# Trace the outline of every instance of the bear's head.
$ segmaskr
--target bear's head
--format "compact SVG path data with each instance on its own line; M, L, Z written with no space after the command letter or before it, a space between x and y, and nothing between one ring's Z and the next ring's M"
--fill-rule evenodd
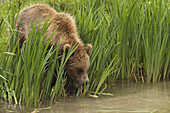
M74 52L69 58L66 64L66 71L69 76L80 85L84 85L83 84L88 82L89 81L87 71L89 67L90 63L89 55L92 48L92 45L90 44L89 43L86 47L82 46L78 46ZM70 48L70 44L67 44L63 47L68 50Z

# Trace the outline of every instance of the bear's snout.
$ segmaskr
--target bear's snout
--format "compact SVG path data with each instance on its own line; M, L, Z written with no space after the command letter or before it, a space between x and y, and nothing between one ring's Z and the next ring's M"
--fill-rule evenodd
M88 74L86 78L85 76L85 83L87 84L89 81L88 76Z
M83 85L88 84L89 81L88 76L89 75L85 75L83 81Z
M89 81L89 79L85 79L83 83L84 86L86 84L87 85Z
M89 81L90 80L86 80L85 83L87 85ZM83 83L83 85L84 85L84 84Z
M77 81L78 84L82 86L86 84L88 84L89 81L88 76L88 75L84 75L86 76L82 76L80 80L79 78Z

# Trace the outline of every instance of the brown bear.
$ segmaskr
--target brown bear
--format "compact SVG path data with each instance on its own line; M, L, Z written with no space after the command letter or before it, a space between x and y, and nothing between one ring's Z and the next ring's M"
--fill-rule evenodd
M83 85L84 83L89 81L87 71L89 67L90 64L89 59L89 54L92 48L92 45L89 44L85 47L78 35L73 17L68 14L64 13L59 13L57 12L52 8L47 5L43 4L36 4L26 8L19 13L17 21L17 26L20 25L19 29L19 33L20 43L23 43L24 39L25 41L27 37L26 37L31 26L31 21L34 23L41 20L42 24L44 22L46 18L49 18L49 21L52 20L52 22L48 28L46 32L46 42L47 42L51 35L55 30L57 27L57 30L54 35L50 43L51 46L54 43L55 46L57 46L60 39L62 36L62 39L60 43L59 51L59 55L62 55L64 49L69 49L71 44L74 46L74 45L78 45L78 46L74 52L69 58L66 64L65 68L68 75L75 81L80 85Z

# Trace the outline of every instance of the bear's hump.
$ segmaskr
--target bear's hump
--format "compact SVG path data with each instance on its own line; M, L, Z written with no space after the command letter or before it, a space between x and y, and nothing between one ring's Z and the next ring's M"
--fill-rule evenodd
M56 13L55 18L54 16L54 21L56 24L57 26L58 24L58 30L61 31L66 34L75 33L77 34L76 25L75 27L75 22L72 16L69 15L71 14L65 13Z
M24 9L23 10L21 13L28 13L25 15L33 14L31 15L37 14L35 15L49 14L47 15L51 16L56 14L56 11L52 8L49 6L45 4L36 4L31 6L30 6Z

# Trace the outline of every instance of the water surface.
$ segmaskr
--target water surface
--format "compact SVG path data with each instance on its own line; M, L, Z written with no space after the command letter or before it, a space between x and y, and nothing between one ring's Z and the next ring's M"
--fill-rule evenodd
M148 84L130 83L123 82L121 83L117 83L115 86L108 89L108 92L113 94L113 96L99 96L99 98L83 97L84 98L78 97L68 97L63 100L60 100L53 105L51 109L39 110L40 113L170 113L170 82L165 82ZM25 110L18 109L18 110L15 109L11 107L9 109L9 106L7 110L7 107L4 111L3 107L3 112L9 110L13 112L25 112ZM28 111L33 111L35 112L33 108Z

